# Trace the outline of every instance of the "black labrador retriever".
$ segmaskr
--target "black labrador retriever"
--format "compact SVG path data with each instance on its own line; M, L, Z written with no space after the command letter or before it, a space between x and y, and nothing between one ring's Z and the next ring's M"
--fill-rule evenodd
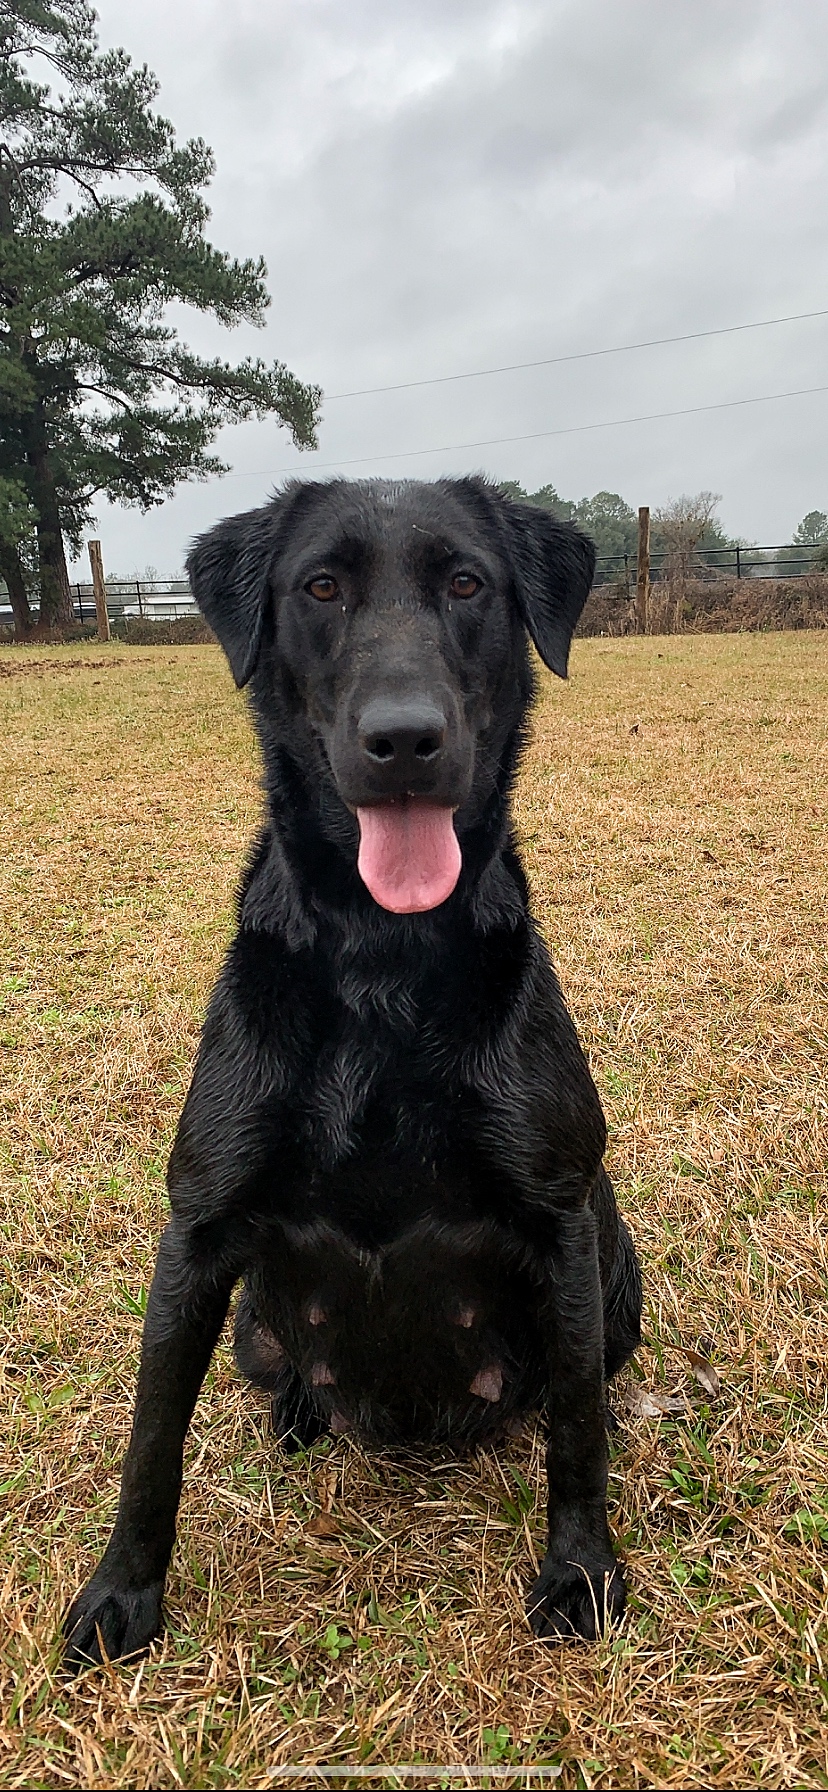
M223 522L196 543L188 562L193 591L241 686L249 684L264 760L269 814L239 892L239 928L213 995L168 1171L171 1209L148 1302L134 1420L114 1532L98 1569L67 1615L71 1663L141 1651L158 1631L181 1486L184 1436L237 1280L236 1352L243 1373L271 1392L275 1430L290 1448L345 1430L380 1444L488 1444L539 1407L548 1422L548 1549L527 1605L537 1635L595 1637L626 1595L606 1520L607 1448L604 1385L638 1344L642 1285L634 1249L602 1163L606 1133L599 1098L527 902L527 886L511 831L510 796L533 688L526 631L549 668L565 677L571 635L592 582L593 547L579 532L473 478L441 481L296 483L261 509Z

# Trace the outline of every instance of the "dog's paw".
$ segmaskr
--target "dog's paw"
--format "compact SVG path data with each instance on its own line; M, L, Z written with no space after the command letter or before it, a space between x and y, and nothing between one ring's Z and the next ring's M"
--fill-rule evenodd
M65 1668L72 1674L91 1664L137 1655L145 1651L162 1628L162 1608L163 1580L142 1588L121 1589L96 1575L75 1599L64 1620L63 1629L66 1640L64 1655Z
M551 1643L577 1638L593 1641L607 1629L623 1612L626 1600L626 1588L621 1568L611 1555L605 1561L597 1562L593 1558L581 1565L577 1560L566 1561L550 1551L545 1558L539 1576L528 1596L527 1611L534 1632L540 1639Z

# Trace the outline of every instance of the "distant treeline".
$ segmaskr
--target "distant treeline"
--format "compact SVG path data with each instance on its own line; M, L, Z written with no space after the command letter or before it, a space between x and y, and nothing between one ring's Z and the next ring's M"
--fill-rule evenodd
M625 555L633 562L637 552L638 512L617 493L604 490L576 501L561 497L551 483L529 492L516 481L500 481L501 489L513 498L544 508L561 520L575 522L593 538L599 559L612 559L622 565ZM685 517L693 535L697 532L690 521L697 518L703 525L691 551L697 564L721 567L723 550L753 547L743 538L731 538L724 530L714 506L720 502L720 495L704 492L689 498L681 498L651 514L651 550L655 556L669 556L675 547L677 527ZM803 572L817 567L828 570L828 514L819 510L808 513L797 527L783 553L752 551L751 566L784 558L787 576L796 576L798 559Z

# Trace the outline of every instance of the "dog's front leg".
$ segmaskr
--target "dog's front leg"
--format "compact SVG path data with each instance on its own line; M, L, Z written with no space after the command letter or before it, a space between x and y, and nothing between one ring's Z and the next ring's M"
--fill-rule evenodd
M87 1662L133 1654L145 1648L160 1629L164 1583L175 1535L175 1523L181 1488L184 1441L197 1396L226 1315L235 1275L210 1248L200 1248L195 1230L174 1217L162 1238L147 1307L132 1433L123 1472L118 1512L113 1534L96 1573L74 1601L65 1620L68 1665L75 1670Z
M625 1594L624 1580L615 1558L606 1513L608 1462L603 1375L603 1320L595 1221L589 1208L562 1211L551 1221L544 1251L549 1270L548 1297L543 1307L547 1354L547 1406L549 1429L546 1462L548 1481L548 1547L541 1571L529 1595L528 1610L535 1633L548 1640L576 1635L591 1639L624 1610Z

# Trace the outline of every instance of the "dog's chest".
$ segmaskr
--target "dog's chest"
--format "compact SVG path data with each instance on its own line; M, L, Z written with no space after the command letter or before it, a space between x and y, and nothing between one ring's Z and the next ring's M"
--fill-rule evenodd
M289 1105L296 1135L303 1143L308 1175L325 1177L347 1164L377 1155L428 1172L458 1146L468 1105L470 1029L464 1005L448 976L441 974L430 988L419 966L385 966L373 959L360 957L337 970L330 1001L315 1000L307 1033L314 1044L293 1084Z

